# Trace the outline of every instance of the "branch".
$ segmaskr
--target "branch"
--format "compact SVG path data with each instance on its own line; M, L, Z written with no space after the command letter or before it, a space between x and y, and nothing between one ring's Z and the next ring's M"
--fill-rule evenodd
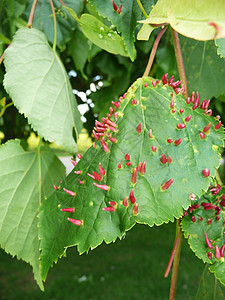
M160 40L165 31L166 31L167 27L166 25L164 28L162 28L157 37L152 48L149 59L147 66L143 75L143 77L148 75L151 69L152 64L154 60L155 54Z
M176 288L178 273L179 263L180 258L181 242L182 238L182 234L180 226L180 218L178 221L177 219L176 232L177 246L175 252L173 267L172 272L171 282L170 289L170 293L169 300L175 300Z
M183 58L181 50L179 37L177 32L171 27L172 35L174 46L176 58L178 69L180 79L184 85L185 91L184 93L185 97L188 97L188 87L187 82L185 69L184 65Z
M33 19L36 7L38 0L34 0L30 13L29 18L27 25L28 28L31 28L32 27Z
M53 3L53 1L51 0L49 0L50 2L51 7L53 15L54 27L54 38L53 47L53 51L57 50L56 49L57 35L57 27L56 18L55 9Z

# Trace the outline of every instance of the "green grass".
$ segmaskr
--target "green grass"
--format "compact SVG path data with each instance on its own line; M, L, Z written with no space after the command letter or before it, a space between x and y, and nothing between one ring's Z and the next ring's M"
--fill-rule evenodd
M171 223L158 227L149 228L143 225L137 225L127 233L126 238L109 245L103 244L88 254L78 255L75 248L68 249L67 258L62 258L54 268L50 270L45 286L45 293L41 292L34 281L31 267L24 262L13 259L2 250L0 252L0 300L31 299L99 300L130 300L134 299L149 300L164 300L168 299L169 288L170 284L170 274L168 280L163 277L173 245L175 230L175 225ZM183 238L182 243L181 257L177 289L177 300L183 300L194 299L202 273L205 265L197 258L189 248L187 241Z

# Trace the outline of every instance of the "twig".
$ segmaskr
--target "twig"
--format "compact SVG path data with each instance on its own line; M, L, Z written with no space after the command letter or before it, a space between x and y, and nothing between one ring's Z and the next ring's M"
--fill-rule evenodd
M33 23L33 19L36 7L38 0L34 0L33 3L30 13L29 18L27 25L28 28L31 28Z
M54 38L53 47L53 51L57 50L56 49L57 35L57 27L56 18L55 9L53 3L53 1L51 0L49 0L50 2L51 7L53 15L54 25Z
M178 242L178 237L176 237L175 240L173 248L171 254L166 270L164 274L164 277L167 278L169 274L172 264L172 263L174 259L175 253L177 248Z
M4 58L6 50L13 44L11 43L10 43L3 53L0 58L0 66Z
M4 106L0 112L0 117L2 117L5 112L6 109L14 104L15 103L11 102L10 103Z
M140 0L136 0L142 12L147 19L148 17L148 16Z
M188 97L188 87L187 82L185 69L182 55L182 51L181 50L179 37L177 32L171 27L172 35L174 46L176 58L178 69L180 79L184 85L185 91L184 93L185 97Z
M163 27L165 28L162 28L157 37L152 48L150 55L149 60L144 73L143 76L144 78L144 76L148 76L149 72L150 72L151 68L155 55L159 42L162 36L166 30L167 28L167 26Z
M182 238L182 234L180 226L180 218L178 221L177 219L176 232L177 246L175 252L174 260L173 264L172 273L171 279L170 292L169 300L175 300L176 288L178 273L179 263L180 258L181 242Z

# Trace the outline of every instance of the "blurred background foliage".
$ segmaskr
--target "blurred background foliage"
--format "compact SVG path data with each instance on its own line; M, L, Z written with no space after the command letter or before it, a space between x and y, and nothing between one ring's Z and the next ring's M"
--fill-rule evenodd
M74 257L67 260L67 266L62 261L57 267L55 273L51 273L48 279L51 283L51 277L56 279L56 285L47 282L47 288L49 292L44 299L55 299L55 291L59 286L63 294L59 294L57 300L67 293L61 281L61 273L66 274L68 268L70 272L74 271L73 277L75 289L69 290L73 293L80 294L76 299L165 299L168 291L169 279L162 292L162 286L156 284L161 280L168 258L165 254L170 251L170 246L166 248L162 257L157 257L162 240L172 243L171 232L173 224L166 228L155 228L150 231L147 227L139 226L134 230L133 241L126 239L127 244L131 243L129 250L127 245L120 242L114 245L99 247L94 254L89 257L84 256L80 261L80 265L74 262ZM143 75L154 40L160 29L154 30L148 41L135 41L135 47L137 52L136 59L132 62L130 58L111 54L100 48L87 39L80 27L62 7L59 0L53 0L57 17L57 50L66 69L82 116L83 125L87 133L87 143L82 143L81 152L89 147L95 120L105 116L112 101L117 100L137 78ZM213 116L220 115L223 125L225 121L225 87L224 80L225 60L217 55L217 51L214 41L203 42L181 37L181 42L190 93L194 91L199 91L201 100L212 98L209 108L213 110ZM2 86L5 71L3 62L0 64L0 143L5 143L8 139L20 138L25 150L35 144L34 137L38 135L32 129L26 118L11 104L11 100ZM0 57L11 42L15 33L18 29L26 26L33 0L0 0ZM160 42L150 74L153 78L161 78L164 73L169 73L169 76L175 75L175 79L178 80L178 75L173 44L170 30L167 30ZM200 281L200 274L196 275L203 266L185 244L184 252L185 256L181 260L182 278L178 285L177 299L189 299L193 291L197 291L196 281ZM53 43L54 29L51 7L48 1L39 0L34 17L33 27L42 30L46 35L51 45ZM64 2L76 12L78 16L85 12L95 16L108 26L112 26L109 20L100 16L94 7L88 1L78 0L69 0ZM7 266L1 263L1 273L0 286L2 293L1 299L14 299L18 294L13 293L10 278L13 278L14 261L12 267L7 274ZM27 277L30 271L29 266L23 278L17 284L22 286L13 290L19 291L21 299L40 299L41 291L28 288L23 297L21 297L25 280L32 284ZM116 295L111 287L116 283L115 278L124 272L124 279L120 283L125 289L130 286L127 293L127 298L124 298L124 291L119 291ZM139 280L144 273L145 279L149 277L148 272L148 266L151 262L157 265L150 269L157 270L155 282ZM96 258L101 257L97 264L102 264L102 259L105 255L106 262L105 273L107 278L98 270L93 272L92 268L96 263ZM128 266L124 264L125 260L124 255L129 257L129 268L133 264L132 268L136 270L131 278L127 278L130 272L124 271ZM134 248L139 257L143 248L147 250L143 255L146 259L136 260L132 253ZM154 1L143 1L143 4L148 14ZM88 282L92 290L98 290L97 295L84 292ZM137 245L142 245L140 240L141 236L152 242L137 249ZM220 169L220 175L224 181L225 175L224 163ZM1 249L0 257L8 263L6 256ZM114 265L121 271L115 276L113 269ZM135 38L141 26L141 24L135 30ZM114 253L120 253L115 262ZM75 299L69 295L64 299ZM124 270L119 269L122 261ZM185 268L193 269L185 273ZM100 290L104 290L103 294L98 294ZM189 273L194 277L187 278ZM149 290L149 284L154 287ZM142 291L142 296L136 291ZM149 296L149 291L154 294ZM21 270L19 263L17 268ZM94 281L98 278L98 284ZM137 283L142 284L141 288ZM5 282L6 278L10 280Z

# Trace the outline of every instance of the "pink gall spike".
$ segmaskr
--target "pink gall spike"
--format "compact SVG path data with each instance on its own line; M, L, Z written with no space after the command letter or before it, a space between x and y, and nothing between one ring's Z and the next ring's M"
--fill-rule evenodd
M55 185L53 185L54 190L57 190L57 186Z
M186 127L184 123L179 123L179 125L178 123L176 127L179 129L182 129Z
M68 194L72 196L76 196L76 193L65 188L62 189Z
M120 104L121 103L117 102L112 101L112 104L117 108L121 107L120 106Z
M162 77L162 81L164 85L168 83L167 82L168 73L164 74Z
M142 163L140 161L137 168L137 172L140 172Z
M92 144L93 148L95 148L96 150L97 147L95 142L93 142L93 146Z
M120 14L122 9L122 6L124 5L121 4L118 10L118 14Z
M204 109L206 109L207 110L209 106L210 102L210 98L208 101L206 101Z
M95 180L100 181L102 180L102 176L98 173L94 171L92 173L95 179Z
M191 97L190 98L192 103L196 102L195 101L195 92L192 92Z
M135 97L134 99L133 102L134 100L134 105L138 104L137 103L137 99Z
M144 84L144 87L148 87L148 83L146 81Z
M212 253L210 252L208 252L207 255L210 260L212 260Z
M146 161L144 161L141 166L140 170L140 174L143 175L146 173Z
M184 109L180 109L180 113L183 113L184 111Z
M138 213L139 212L138 207L138 203L135 203L132 210L133 215L136 216Z
M163 154L162 153L160 160L162 164L166 164L167 160L165 155Z
M66 212L74 213L75 212L75 208L63 208L65 209L61 209L61 211Z
M130 160L130 154L128 152L125 156L125 160L128 160L126 161Z
M112 114L114 111L115 110L111 107L108 109L110 110L110 114Z
M201 132L200 134L200 138L203 139L205 139L205 133Z
M157 151L157 147L156 146L152 146L152 151L155 152Z
M79 184L83 184L85 182L80 179L78 179Z
M76 174L81 174L82 172L82 170L78 170L73 172Z
M189 104L190 104L191 100L189 96L186 100L186 103Z
M73 165L76 166L77 164L78 163L74 160L72 159L70 160Z
M127 198L126 196L122 202L125 207L129 206L128 205L127 199L128 201L128 195Z
M205 108L206 100L203 99L202 102L201 106L199 107L204 110Z
M205 241L208 248L213 249L213 247L211 243L208 238L206 231L205 233Z
M169 143L173 143L173 139L167 139L168 144Z
M208 110L206 110L205 113L206 115L211 116L212 114L212 110L210 109Z
M181 83L181 81L178 81L171 83L171 85L174 89L179 87L179 86Z
M94 180L95 180L95 176L89 173L87 173L88 176Z
M115 207L117 206L117 203L114 201L109 201L110 206Z
M140 123L136 128L137 133L141 133L142 129L141 130L142 123Z
M112 143L116 143L117 141L117 139L113 137L109 136L108 138Z
M220 249L220 253L221 257L224 257L225 244L223 245L222 245Z
M121 169L122 165L121 167L121 162L119 162L117 168L120 169Z
M220 260L221 256L220 251L217 245L215 245L215 256L217 260Z
M196 217L194 216L192 216L191 219L192 222L196 222Z
M110 187L106 185L101 185L94 182L93 184L97 187L105 191L111 190L110 189Z
M126 162L126 166L131 166L132 164L132 162Z
M136 183L137 175L137 168L134 168L133 171L131 179L131 181L134 185Z
M83 222L84 221L75 219L69 218L66 219L75 225L79 226L83 225Z
M168 85L171 85L172 84L174 80L174 76L171 76L171 77L168 82Z
M191 118L191 115L190 115L184 119L186 120L184 121L189 122Z
M104 211L113 212L115 211L115 207L106 207L101 209Z
M171 179L170 180L164 183L163 183L161 187L162 187L162 190L167 190L171 185L174 181L175 180Z
M117 123L118 119L118 112L115 112L114 115L115 120Z
M133 205L136 201L136 200L134 196L134 189L132 189L129 196L130 200L130 201Z
M204 169L203 168L202 173L204 177L209 177L210 173L210 170L208 169Z
M210 121L208 125L204 127L203 132L205 132L205 133L209 131L211 126L211 122Z
M114 0L112 0L112 3L114 11L117 11L118 9L117 5L115 4Z
M80 159L82 158L82 155L78 153L77 154L77 158Z
M109 151L109 149L103 137L101 141L101 142L104 152L108 153Z
M102 176L104 176L106 173L104 169L105 168L103 168L101 163L99 163L99 171Z
M156 87L156 84L154 80L152 80L152 86L155 87Z
M167 159L167 163L170 163L168 164L172 163L172 160L170 156L168 156Z
M95 140L99 140L100 138L98 134L93 130L92 132L94 136Z
M154 138L153 134L152 133L152 129L149 129L149 136L150 138Z
M170 105L170 108L174 108L175 106L174 98L175 99L174 95L173 94Z
M218 130L221 126L221 121L219 121L218 124L215 125L215 129Z

